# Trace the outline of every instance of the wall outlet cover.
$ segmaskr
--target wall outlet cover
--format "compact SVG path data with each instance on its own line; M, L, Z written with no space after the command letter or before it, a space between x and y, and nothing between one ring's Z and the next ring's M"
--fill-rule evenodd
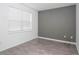
M70 36L70 39L73 39L73 36Z
M66 35L64 35L64 38L66 38Z

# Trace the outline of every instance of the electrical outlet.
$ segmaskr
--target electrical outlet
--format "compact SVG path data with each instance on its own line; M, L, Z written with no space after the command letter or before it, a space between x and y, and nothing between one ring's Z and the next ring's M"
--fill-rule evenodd
M73 39L73 36L70 36L70 39Z
M66 38L66 35L64 35L64 38Z

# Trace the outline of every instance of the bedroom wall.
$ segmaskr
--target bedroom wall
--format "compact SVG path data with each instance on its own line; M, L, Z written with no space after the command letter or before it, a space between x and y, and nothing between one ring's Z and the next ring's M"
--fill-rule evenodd
M79 3L77 4L76 5L76 40L77 46L76 44L78 52L79 54Z
M8 23L7 18L6 14L7 16L7 10L8 12L6 5L4 4L0 4L0 50L2 50L3 49L6 42L5 42L8 38L8 31L7 33L8 29L8 24L7 26Z
M76 36L75 38L76 34L76 8L74 4L73 6L63 7L61 8L51 9L43 11L40 11L38 14L38 35L42 37L52 38L55 39L67 41L75 42L76 40ZM64 34L66 36L64 39ZM71 40L71 36L73 36L72 38Z
M0 51L2 51L6 49L10 48L23 43L31 40L38 37L38 12L35 10L29 7L22 4L15 3L7 4L9 3L5 4L1 3L3 4L0 4L0 17L1 15L0 20ZM33 20L32 23L33 26L32 29L33 27L32 31L20 31L12 32L8 32L8 20L7 16L9 11L8 10L9 5L11 7L18 8L24 10L28 12L31 12L33 16L32 19Z

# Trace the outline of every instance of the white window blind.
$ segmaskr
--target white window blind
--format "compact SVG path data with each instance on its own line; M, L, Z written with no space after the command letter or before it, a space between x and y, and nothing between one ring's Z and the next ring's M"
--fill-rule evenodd
M22 10L10 7L9 7L8 20L8 27L9 31L20 31L18 30L22 31L20 30L27 31L32 30L32 14Z
M22 25L23 29L24 30L28 30L32 29L32 14L26 13L27 12L22 12L23 14L23 18L22 23L23 27ZM27 15L27 16L26 17L26 15Z

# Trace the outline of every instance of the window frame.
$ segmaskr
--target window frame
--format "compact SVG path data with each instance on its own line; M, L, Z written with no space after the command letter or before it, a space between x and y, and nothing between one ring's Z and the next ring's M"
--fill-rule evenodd
M32 17L32 13L30 12L25 11L14 7L10 7L8 8L12 8L20 11L21 19L22 20L10 20L9 18L10 16L8 14L8 32L12 32L23 31L32 31ZM29 17L31 18L29 18L31 21L30 21L31 23L30 26L31 24L30 29L28 26L27 29L23 29L23 25L24 27L23 22L24 22L23 17L23 12L24 12L30 15ZM10 26L9 22L11 21L16 21L14 22L18 21L16 22L20 21L20 29L16 30L10 30L9 26ZM26 20L27 20L27 19L26 18Z

